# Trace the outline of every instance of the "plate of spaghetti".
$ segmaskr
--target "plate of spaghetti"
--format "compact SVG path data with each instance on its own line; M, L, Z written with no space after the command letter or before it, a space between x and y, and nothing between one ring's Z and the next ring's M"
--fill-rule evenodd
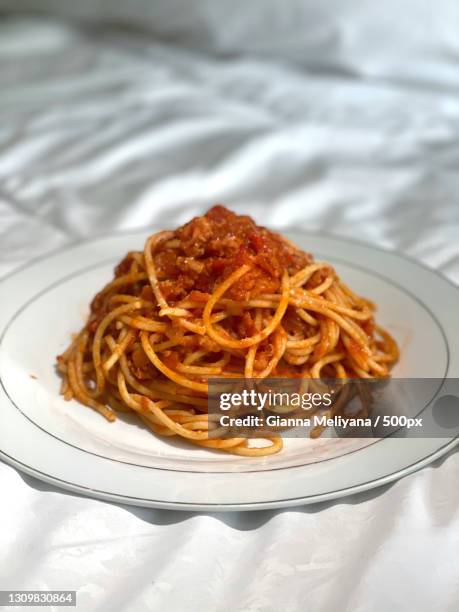
M422 467L451 448L457 440L443 437L404 440L390 437L371 439L325 437L319 432L305 438L288 438L279 433L258 438L215 435L215 423L208 410L209 386L213 380L291 379L386 380L390 377L447 379L457 377L459 366L458 348L450 341L456 331L455 313L459 304L458 289L441 276L400 255L329 235L272 231L219 205L177 228L104 235L69 246L34 262L6 278L1 285L0 346L0 457L35 477L73 491L122 503L171 508L239 510L287 506L332 498L384 484Z

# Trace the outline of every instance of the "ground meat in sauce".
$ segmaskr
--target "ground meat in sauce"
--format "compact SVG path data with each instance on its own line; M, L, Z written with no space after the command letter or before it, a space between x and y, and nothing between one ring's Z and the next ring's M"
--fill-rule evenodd
M158 246L154 261L162 293L168 302L173 304L189 295L192 290L209 295L226 277L246 263L252 268L228 290L226 297L238 300L246 300L262 294L278 292L284 268L291 275L312 262L312 256L287 243L280 235L259 226L248 216L239 216L222 206L214 206L204 216L195 218L175 231L173 237L166 240ZM128 272L130 265L129 254L116 270L117 275Z
M313 261L313 257L287 242L278 234L259 226L248 216L240 216L217 204L203 216L195 218L175 231L173 235L157 246L154 262L162 293L170 306L187 297L205 303L217 285L245 263L252 268L226 292L225 297L239 301L246 300L262 294L279 292L282 275L285 268L291 276ZM91 304L91 315L87 324L88 330L93 333L109 309L106 291L102 290L94 298ZM140 280L136 284L123 288L123 292L136 294L146 301L154 300L149 281ZM136 254L130 251L115 268L115 278L132 272ZM251 316L247 315L240 322L242 337L256 332ZM322 282L322 275L320 270L311 280L313 286ZM219 350L218 346L207 338L199 338L213 346L203 347L213 351ZM235 309L234 315L241 314L237 308Z

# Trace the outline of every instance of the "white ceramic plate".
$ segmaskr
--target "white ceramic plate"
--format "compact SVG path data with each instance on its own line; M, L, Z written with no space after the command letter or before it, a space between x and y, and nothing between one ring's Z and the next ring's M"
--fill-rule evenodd
M140 250L148 233L137 232L100 237L65 248L24 268L5 279L0 286L0 457L17 468L47 482L86 495L136 505L180 509L245 510L288 506L334 498L387 483L420 468L448 451L458 441L450 438L361 440L339 439L306 440L287 439L282 453L271 457L242 458L188 446L184 443L155 437L134 419L122 418L111 424L97 414L74 401L66 403L59 395L60 380L54 369L55 356L67 346L71 333L82 327L91 297L111 278L114 265L130 250ZM459 351L456 343L459 290L442 277L412 261L393 253L330 236L286 233L301 247L315 254L316 258L331 261L348 285L379 304L378 320L391 331L400 344L402 357L393 375L404 377L459 378Z

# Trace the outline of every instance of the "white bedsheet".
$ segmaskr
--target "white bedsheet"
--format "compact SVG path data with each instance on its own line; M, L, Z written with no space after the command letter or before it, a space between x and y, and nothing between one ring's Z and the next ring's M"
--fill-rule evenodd
M261 223L279 228L296 227L324 230L400 250L459 281L459 83L447 53L426 62L425 78L409 79L390 70L374 71L376 57L352 46L353 71L310 69L284 55L243 53L223 60L157 42L150 35L86 25L76 28L53 21L17 18L0 21L0 274L66 242L100 232L155 225L171 228L219 201L252 215ZM454 452L437 463L391 486L329 503L283 511L225 514L158 511L119 506L64 493L0 464L0 589L77 589L79 611L154 611L317 612L457 611L459 604L459 452Z

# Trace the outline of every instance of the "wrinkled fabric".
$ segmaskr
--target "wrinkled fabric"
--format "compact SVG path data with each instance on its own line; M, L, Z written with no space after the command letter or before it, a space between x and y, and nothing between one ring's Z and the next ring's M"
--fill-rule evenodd
M416 62L412 78L394 68L397 48L386 64L369 43L373 37L336 36L330 45L335 57L352 58L352 72L330 62L323 72L286 54L255 52L257 37L233 27L225 40L247 40L244 51L226 57L162 41L150 33L90 25L75 26L47 19L9 17L0 22L0 275L4 275L32 258L74 240L104 232L148 226L174 227L219 201L254 217L258 222L280 229L292 227L330 232L399 250L459 281L459 103L457 74L450 69L457 50L445 24L444 31L433 22L432 31L444 33L439 53L419 43L426 55L400 53ZM333 502L281 511L218 514L177 512L126 507L64 493L0 463L0 589L78 589L78 611L133 610L272 612L322 611L385 612L392 609L454 612L459 603L459 453L454 451L435 464L392 485Z

